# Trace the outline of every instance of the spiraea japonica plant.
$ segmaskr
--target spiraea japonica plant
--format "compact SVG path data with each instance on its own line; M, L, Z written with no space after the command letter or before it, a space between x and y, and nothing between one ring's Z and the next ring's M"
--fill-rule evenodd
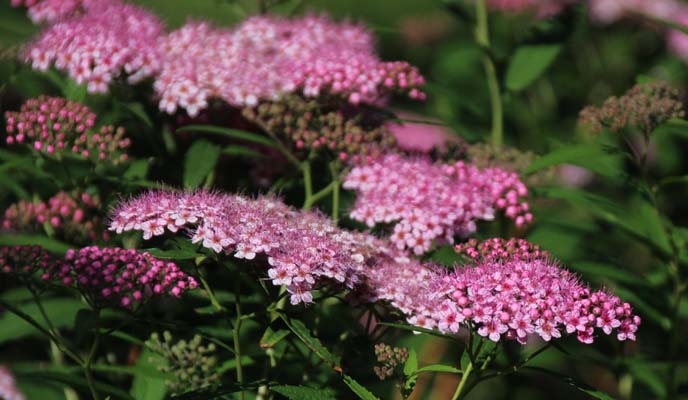
M676 0L444 0L436 3L378 1L363 8L355 1L238 0L185 2L180 0L13 0L0 5L0 205L0 399L283 399L680 398L686 395L685 331L688 305L688 232L686 222L685 86L688 81L688 5Z

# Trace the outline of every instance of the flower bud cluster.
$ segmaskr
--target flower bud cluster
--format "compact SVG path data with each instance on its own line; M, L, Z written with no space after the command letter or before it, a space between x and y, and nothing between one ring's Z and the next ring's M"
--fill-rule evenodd
M61 191L47 201L33 202L22 200L8 207L5 211L1 226L3 230L26 232L40 232L47 230L54 232L57 237L76 243L87 243L99 240L107 240L110 234L101 231L101 220L97 216L102 207L99 197L84 193L75 192L69 193Z
M531 222L533 218L528 205L523 199L528 193L526 186L520 181L517 174L496 167L481 169L460 161L453 164L437 164L424 157L406 158L396 155L387 155L372 162L355 167L344 180L344 188L356 190L357 200L350 214L351 218L365 223L370 227L382 223L395 223L391 240L400 249L412 249L415 254L420 255L430 249L434 240L442 240L452 243L456 235L466 235L476 230L476 220L492 220L496 210L504 210L507 217L513 219L519 227Z
M685 109L680 97L679 91L662 82L654 82L636 85L620 97L612 97L606 100L601 107L589 106L580 111L579 122L595 133L600 133L604 128L614 132L620 132L628 128L636 128L648 135L661 124L672 118L683 118L685 114Z
M38 271L47 270L45 269L60 267L62 260L53 256L40 246L34 245L18 245L16 246L0 246L0 273L21 277L27 277Z
M209 98L218 98L235 107L254 106L263 101L276 101L283 95L293 93L309 97L334 96L352 104L380 102L388 94L400 93L421 101L426 95L419 89L425 81L416 68L404 62L383 62L375 55L372 36L361 26L347 23L336 23L325 17L310 16L288 19L272 16L251 17L233 29L216 29L205 23L190 23L164 37L161 46L165 61L160 74L155 83L155 88L161 99L160 108L170 114L182 107L192 117L207 106Z
M382 365L377 365L372 368L380 380L384 380L387 378L392 377L397 367L405 365L409 355L407 348L393 347L384 343L379 343L374 345L374 350L377 362Z
M64 263L48 268L41 277L46 281L54 281L66 286L77 286L93 303L99 306L109 305L132 309L154 296L165 295L180 297L182 293L197 287L195 279L187 275L173 263L155 258L148 253L132 249L112 248L100 248L95 245L77 250L70 250L65 254Z
M507 240L502 238L492 238L481 241L472 238L466 242L455 246L455 251L467 257L474 262L509 260L528 260L538 258L542 258L546 259L550 257L549 252L541 249L540 246L518 238L511 238Z
M24 400L25 396L20 392L16 385L14 377L10 371L4 366L0 365L0 399L7 400Z
M366 120L366 115L355 107L349 106L351 112L337 108L331 109L322 106L319 101L309 99L296 95L288 95L275 102L265 102L253 107L244 108L243 113L244 117L268 131L287 138L296 151L323 150L328 150L335 153L341 160L348 160L350 155L357 159L363 157L380 155L382 149L391 147L394 143L394 137L385 129L384 125L372 123Z
M89 93L104 93L108 91L109 84L118 77L125 75L131 84L156 74L161 66L161 57L158 47L159 38L163 33L163 26L157 17L137 6L126 4L116 0L83 2L83 11L58 19L43 30L36 39L29 44L24 53L24 60L31 63L34 69L46 71L53 65L58 69L64 71L79 84L87 84Z
M129 157L125 152L130 145L130 139L124 137L124 129L107 125L95 129L96 116L88 107L79 103L56 97L41 96L26 101L18 112L6 112L7 132L6 142L10 145L17 144L26 144L36 151L50 155L65 155L70 154L89 159L95 162L103 161L115 164L126 161Z
M159 334L153 333L145 343L147 347L165 359L166 363L157 367L159 371L173 376L175 380L166 380L164 385L173 393L180 393L184 391L198 389L216 384L221 375L216 370L217 365L216 346L212 343L204 345L200 335L195 335L190 341L182 340L174 341L171 332L165 331L161 339ZM155 357L150 361L158 361Z

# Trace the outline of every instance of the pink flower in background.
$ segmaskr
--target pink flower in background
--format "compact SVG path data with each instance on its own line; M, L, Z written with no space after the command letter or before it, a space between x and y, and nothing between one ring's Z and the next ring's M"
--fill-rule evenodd
M28 8L28 14L31 20L35 23L53 22L60 19L74 14L82 10L84 0L11 0L12 6L17 7L23 6Z
M25 61L32 63L33 68L44 71L54 65L57 69L66 71L70 77L80 84L87 84L89 93L106 93L111 81L125 75L130 83L135 83L158 72L160 68L160 55L158 51L159 36L163 33L163 26L157 17L139 7L112 0L90 2L84 13L79 13L58 20L44 29L35 40L28 45L24 52Z
M505 12L517 13L530 12L534 13L540 17L548 17L559 13L565 6L574 2L574 0L487 0L488 7L494 10Z
M179 108L184 108L191 117L206 107L209 98L219 98L236 107L253 106L262 100L277 100L282 94L297 93L310 97L330 95L340 97L353 104L377 102L390 93L401 92L415 99L423 99L426 95L418 89L425 83L417 69L404 62L381 62L374 52L372 36L361 26L348 23L336 23L327 18L310 16L293 19L287 19L271 16L251 17L233 29L212 28L208 23L190 23L163 38L161 47L165 60L160 74L155 83L155 89L161 98L160 109L172 114Z
M688 35L681 31L673 29L667 33L667 46L672 52L684 60L688 61ZM684 26L688 26L688 7L683 7L678 14L672 17L672 20Z
M507 240L502 238L492 238L481 241L474 239L470 239L466 242L455 246L455 251L468 257L475 262L480 261L521 260L529 260L537 258L542 258L546 259L550 256L548 252L543 250L537 245L529 242L523 239L515 238L511 238Z
M368 164L354 167L344 180L344 187L355 191L358 198L350 214L352 219L366 223L370 227L382 223L394 223L391 241L400 249L410 249L419 256L431 248L433 241L440 239L452 243L455 235L466 235L475 231L477 220L493 220L496 210L504 210L506 216L514 221L518 227L531 222L533 218L528 205L523 199L528 193L526 186L520 181L517 174L494 167L480 169L460 161L453 164L437 164L424 157L406 158L396 155L387 155Z
M423 153L428 153L435 149L441 150L445 150L448 143L455 143L459 142L458 137L452 133L449 129L439 124L439 121L428 121L431 122L438 122L438 125L424 123L408 122L388 122L387 127L396 140L397 147L403 150L407 151ZM424 117L414 114L401 112L396 115L403 120L425 120Z
M15 380L12 374L9 369L2 365L0 365L0 399L7 400L24 400L25 398L23 394L19 390L16 386Z
M315 212L298 211L271 197L248 198L243 196L202 192L192 193L173 193L160 191L147 193L120 204L113 213L110 229L118 233L134 230L142 231L145 240L169 232L183 231L190 235L192 242L199 243L215 252L232 254L237 258L251 260L263 256L269 279L276 285L286 285L293 304L312 302L312 288L327 281L351 290L360 284L364 270L373 264L393 260L397 251L391 249L385 242L366 234L348 231L338 228L327 218Z
M140 252L133 249L111 248L102 248L93 246L75 250L69 250L66 254L63 263L51 266L44 271L42 278L47 281L55 281L67 286L76 286L89 295L93 302L131 308L154 296L165 295L180 297L183 292L197 287L196 281L178 268L174 263L158 259L145 252Z
M124 129L108 125L95 129L96 116L88 107L79 103L56 97L41 96L26 101L18 112L9 111L5 113L7 123L6 130L7 134L6 143L10 145L17 145L24 144L41 153L52 155L74 155L92 160L96 162L101 161L118 164L129 159L125 151L131 144L130 139L124 137Z
M69 193L62 191L52 197L46 202L42 201L34 202L23 200L11 205L5 210L1 225L2 230L18 232L42 232L46 229L52 230L57 237L77 243L91 243L97 240L107 240L110 234L101 231L101 222L97 215L102 206L99 198L86 193Z
M672 19L675 15L682 7L681 3L674 0L588 0L588 5L591 16L597 21L605 23L612 23L622 18L643 15L655 18Z

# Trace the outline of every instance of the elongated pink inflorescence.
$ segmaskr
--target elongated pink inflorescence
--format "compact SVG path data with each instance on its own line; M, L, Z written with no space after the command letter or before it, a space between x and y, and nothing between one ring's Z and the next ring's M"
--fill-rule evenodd
M504 210L506 216L514 220L518 227L531 222L532 218L528 205L523 199L528 193L526 186L520 181L517 174L496 167L480 169L460 161L453 164L433 164L429 158L406 158L396 155L388 155L368 164L355 167L344 180L344 188L356 190L357 200L350 214L351 218L365 223L371 227L379 223L395 223L391 240L400 249L409 248L419 255L430 249L433 240L440 239L452 242L455 235L464 235L476 231L476 221L493 219L496 210Z
M109 83L114 79L126 74L129 82L134 83L153 75L160 69L160 54L158 50L158 41L163 32L163 26L158 18L139 7L114 0L109 1L91 1L83 12L59 19L54 23L46 27L34 41L29 44L24 53L25 60L32 63L33 69L46 70L53 64L57 69L64 70L79 84L86 83L90 93L100 93L107 92Z
M618 340L635 340L635 334L641 319L632 313L631 306L607 291L594 291L580 282L576 276L549 259L542 257L524 257L505 258L500 255L497 260L488 258L473 265L457 267L450 273L439 269L430 269L419 263L408 263L401 266L384 266L370 271L366 282L370 285L373 298L385 301L405 314L410 324L450 334L457 333L461 327L470 325L478 334L496 342L502 340L516 340L523 344L531 336L536 335L546 341L568 334L576 334L579 341L589 344L594 341L596 333L600 331L608 335L615 331Z
M161 46L165 61L161 72L155 83L156 90L161 97L160 108L171 114L181 107L192 117L206 107L209 98L219 98L236 107L253 106L262 100L277 100L282 94L297 93L309 97L330 95L342 98L354 104L379 101L386 95L397 92L404 93L415 99L423 99L426 95L418 88L425 83L417 69L404 62L382 62L374 52L372 36L360 26L348 23L336 23L325 17L310 16L292 19L269 16L249 18L233 29L216 29L205 23L190 23L171 33L163 40Z
M172 231L188 230L194 243L200 243L218 253L232 253L234 257L251 260L261 254L265 256L270 280L276 285L286 285L293 304L312 302L311 290L317 285L329 281L350 289L356 287L369 263L392 262L396 253L383 242L367 234L351 232L338 228L327 218L317 213L298 211L271 197L248 198L243 196L202 192L189 193L150 192L119 205L113 214L110 229L119 233L134 230L142 231L145 240Z
M41 96L26 101L18 112L10 111L5 113L7 124L7 132L6 143L10 145L26 145L38 152L57 156L69 154L90 159L96 162L104 162L118 164L127 160L129 155L125 152L131 143L130 139L124 137L124 129L108 125L96 129L96 115L85 105L58 97Z
M7 400L24 400L25 396L20 392L16 385L14 377L8 368L0 364L0 399Z
M142 303L155 295L167 295L179 298L183 292L198 287L195 279L187 275L172 262L157 259L146 252L140 252L133 249L111 248L100 248L94 245L76 250L69 250L66 254L63 262L47 268L41 277L47 281L54 281L67 286L75 286L88 295L94 302L130 308Z

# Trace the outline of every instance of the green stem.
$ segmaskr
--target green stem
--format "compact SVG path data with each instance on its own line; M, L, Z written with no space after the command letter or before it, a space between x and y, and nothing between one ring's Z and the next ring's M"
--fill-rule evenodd
M243 385L244 384L242 362L242 357L240 341L240 331L243 320L241 312L240 291L240 285L238 277L235 284L235 298L236 320L233 329L233 340L236 363L236 373L237 381L241 387L240 394L240 399L244 400L245 396Z
M332 219L335 225L338 223L339 209L339 205L340 183L339 178L338 163L335 161L330 164L330 170L332 178L332 183L331 181L332 189Z
M197 266L197 274L204 288L208 295L210 301L213 306L216 310L224 313L225 309L219 302L216 298L212 290L204 277L200 271L200 270Z
M94 339L91 347L86 359L85 360L83 366L85 378L86 378L93 400L99 400L99 396L96 389L95 384L95 380L92 373L92 368L91 368L93 360L97 351L100 339L99 318L100 313L100 309L95 309L95 320Z
M501 98L501 93L495 65L489 53L490 46L488 16L485 0L476 0L476 17L475 38L477 43L482 49L484 54L482 58L483 66L486 76L490 98L492 123L491 130L491 139L493 144L498 147L501 147L503 140L503 110Z
M312 198L313 196L312 181L311 168L310 161L306 160L301 163L301 168L303 175L304 181L304 185L305 197L304 204L302 208L305 210L309 210L312 206L313 202Z
M459 399L464 388L473 369L473 362L469 362L468 366L467 366L455 391L452 397L452 400L457 400Z

